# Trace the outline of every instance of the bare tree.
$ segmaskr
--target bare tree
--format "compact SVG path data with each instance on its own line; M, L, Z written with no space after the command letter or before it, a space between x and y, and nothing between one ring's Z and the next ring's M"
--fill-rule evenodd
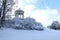
M14 5L13 0L3 0L3 4L2 5L3 9L3 13L2 20L5 21L5 16L7 13L12 11L12 6Z
M0 12L1 20L1 24L3 24L5 22L6 14L8 14L8 12L12 12L12 8L14 4L15 4L13 0L2 0L1 4L2 2L2 4Z

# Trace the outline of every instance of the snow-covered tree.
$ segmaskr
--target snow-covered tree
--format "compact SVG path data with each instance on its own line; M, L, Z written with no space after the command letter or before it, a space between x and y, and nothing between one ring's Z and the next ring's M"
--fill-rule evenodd
M26 19L25 17L24 24L25 28L29 29L33 29L34 23L35 23L35 19L28 17Z
M53 23L49 26L48 27L52 29L60 29L60 23L57 21L53 21Z
M16 23L14 25L16 26L12 27L18 29L22 29L35 30L43 30L44 29L41 23L36 22L35 19L28 17L23 20L19 19L16 18L16 17L12 20Z

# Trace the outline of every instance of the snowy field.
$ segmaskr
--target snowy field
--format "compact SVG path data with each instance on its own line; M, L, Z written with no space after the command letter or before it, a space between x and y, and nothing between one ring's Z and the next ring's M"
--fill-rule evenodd
M47 29L43 31L31 30L21 30L9 29L2 29L4 30L0 30L0 40L60 40L60 31L58 30L49 30Z

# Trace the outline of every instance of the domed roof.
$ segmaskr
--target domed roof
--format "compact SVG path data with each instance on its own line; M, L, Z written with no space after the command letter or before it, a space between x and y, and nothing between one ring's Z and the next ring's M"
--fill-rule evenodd
M23 12L24 14L24 11L19 8L19 9L14 12Z

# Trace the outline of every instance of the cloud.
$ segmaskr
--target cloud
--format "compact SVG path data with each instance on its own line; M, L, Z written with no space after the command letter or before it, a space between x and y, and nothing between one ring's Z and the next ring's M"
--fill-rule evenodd
M51 9L47 8L45 9L36 9L33 13L32 15L31 13L31 17L35 18L36 20L36 21L40 22L45 26L50 25L54 20L58 20L59 22L60 18L60 17L58 13L58 10L55 9Z
M60 16L59 15L58 10L54 9L50 9L46 4L49 2L45 0L18 0L16 2L18 3L15 5L19 6L15 8L18 8L16 9L21 8L23 11L24 9L25 14L24 12L25 16L23 17L29 17L29 16L36 19L36 21L40 22L45 26L49 25L53 22L51 21L58 20L59 21L60 20ZM38 4L37 2L39 1L39 5L41 4L45 6L47 8L43 9L36 9L36 5Z
M33 5L27 5L24 7L24 11L25 17L31 16L30 15L33 11L35 8L35 6Z
M34 0L34 3L33 0L16 0L16 5L17 7L15 9L21 8L20 9L24 10L25 17L31 16L29 15L34 11L35 7L35 2L36 4L37 0Z
M34 4L31 4L32 3L33 3L33 1L34 0L15 0L16 3L14 9L15 10L19 8L23 10L24 10L24 14L27 16L24 17L28 17L31 13L31 11L32 13L35 8L35 5L34 5L36 3L37 0L34 1L34 2Z
M38 0L26 0L24 1L28 4L36 4Z

